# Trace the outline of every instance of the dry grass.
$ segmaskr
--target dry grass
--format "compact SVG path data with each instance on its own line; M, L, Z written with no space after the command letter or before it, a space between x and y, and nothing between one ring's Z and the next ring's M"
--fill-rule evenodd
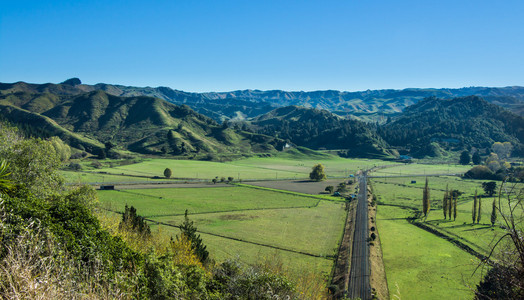
M130 278L117 277L116 281L110 282L104 281L100 266L91 266L87 268L67 257L60 249L56 248L51 240L33 224L25 232L17 237L14 242L5 245L5 255L0 262L0 298L5 299L129 299L127 291L123 290L124 280L128 282Z
M259 264L263 269L275 274L282 275L289 279L295 286L296 292L298 299L302 299L306 300L313 299L329 299L326 278L314 271L303 271L299 273L288 268L286 266L281 257L275 251L275 255L266 257L261 260Z

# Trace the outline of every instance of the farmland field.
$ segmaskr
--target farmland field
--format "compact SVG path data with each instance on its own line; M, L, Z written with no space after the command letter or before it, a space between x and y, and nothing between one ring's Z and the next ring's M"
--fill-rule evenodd
M163 176L163 172L165 168L170 168L173 172L173 177L178 178L189 178L210 180L216 177L232 177L236 180L265 179L304 179L308 178L311 169L315 164L322 163L325 167L326 173L328 177L346 177L360 169L365 168L369 168L378 165L390 165L395 163L378 160L364 159L348 159L331 156L327 156L317 159L302 159L275 157L263 158L258 157L228 162L215 162L184 160L162 159L149 159L139 163L109 168L102 168L97 171L120 175L122 174L140 176Z
M481 218L479 224L472 224L472 215L473 197L476 190L479 196L483 195L482 180L466 180L456 177L431 177L427 179L430 189L431 209L426 220L427 224L445 234L457 239L471 247L476 251L485 255L489 254L489 249L495 239L503 234L503 230L498 226L492 227L490 221L492 207L493 197L481 199L482 203ZM425 181L419 179L416 184L411 184L409 178L375 178L373 181L373 187L379 202L391 205L399 205L408 207L417 210L422 210L422 191ZM446 186L450 189L456 189L464 193L457 199L457 217L455 221L448 220L444 220L442 205L442 200ZM517 212L522 211L517 208Z
M316 197L231 185L226 187L155 189L140 189L116 191L98 191L102 206L112 210L122 212L125 205L134 206L139 214L155 222L161 222L162 230L174 236L179 233L179 229L170 225L179 225L183 220L184 211L188 209L190 219L194 221L211 253L221 260L238 256L248 262L255 262L263 256L269 257L277 255L291 268L296 271L308 269L329 275L333 263L332 259L341 237L346 213L343 202L323 200Z
M411 163L409 164L400 164L373 172L372 176L392 176L415 175L420 175L443 174L459 174L467 172L472 166L467 166L455 164L423 164Z
M377 226L380 233L380 237L383 250L383 256L389 289L392 296L398 295L402 299L470 299L474 296L472 290L479 281L481 277L480 271L473 273L479 262L476 258L447 241L410 224L406 220L410 213L405 210L395 207L379 205L377 209Z
M376 177L371 180L374 192L379 204L377 210L377 223L383 248L384 262L391 296L400 293L401 299L417 299L424 295L423 299L467 299L473 296L469 288L474 288L483 275L480 271L473 273L479 262L477 258L442 238L410 224L408 218L415 216L415 211L422 211L422 196L425 179L404 177L386 178ZM495 239L503 235L503 230L498 226L491 226L490 219L493 197L483 198L480 224L472 224L472 208L475 189L480 196L484 193L481 180L465 180L457 177L444 176L440 177L428 177L428 185L430 189L431 209L426 220L418 220L450 238L470 247L478 253L487 255ZM462 192L457 202L457 220L443 220L442 199L447 185L450 190L455 189ZM517 208L517 214L521 213Z
M153 182L158 181L151 178L143 177L135 177L119 175L114 173L112 174L103 174L91 172L61 171L61 175L65 178L67 182L74 183L128 183L149 181Z

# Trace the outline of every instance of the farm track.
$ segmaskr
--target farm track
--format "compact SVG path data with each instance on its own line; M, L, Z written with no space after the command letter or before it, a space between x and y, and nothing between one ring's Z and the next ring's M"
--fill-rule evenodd
M385 178L404 177L429 177L448 176L461 176L465 173L455 172L457 173L444 173L424 174L409 174L401 175L403 174L391 175L385 175L367 176L370 178ZM395 173L390 173L393 174Z

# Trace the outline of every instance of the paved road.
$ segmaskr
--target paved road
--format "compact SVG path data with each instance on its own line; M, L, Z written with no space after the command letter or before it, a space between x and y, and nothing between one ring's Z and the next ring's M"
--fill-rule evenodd
M368 237L368 215L367 192L367 180L366 171L363 174L359 176L359 191L356 218L354 236L352 249L351 266L348 294L349 298L359 298L363 300L371 299L371 289L369 280L370 276L369 254Z

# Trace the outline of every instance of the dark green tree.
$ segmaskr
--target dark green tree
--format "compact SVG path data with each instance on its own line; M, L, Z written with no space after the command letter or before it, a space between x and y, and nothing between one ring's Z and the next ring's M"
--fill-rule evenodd
M495 198L492 204L492 206L491 221L490 219L492 226L494 226L497 219L497 208Z
M312 171L309 175L310 180L321 181L326 179L326 175L324 170L324 166L321 164L316 164L312 169Z
M325 188L325 191L330 192L328 193L332 194L334 190L334 186L330 186L332 185L328 186Z
M448 184L446 187L445 193L443 197L443 203L442 205L444 217L445 220L447 218L448 200L449 195L448 190Z
M466 150L465 150L461 153L459 163L463 165L466 165L470 163L471 159L471 157L468 151Z
M151 236L151 231L149 226L145 220L142 216L138 215L136 209L132 206L129 208L126 203L124 214L122 215L122 219L119 225L120 228L126 228L131 229L136 232L143 235L147 236Z
M345 182L341 182L343 183L340 183L337 187L336 191L340 193L344 193L348 191L347 186Z
M172 170L170 168L166 168L163 173L166 178L171 178L172 174Z
M99 148L101 149L96 150L97 158L100 159L105 159L107 158L107 154L105 149L103 148Z
M477 191L475 191L474 199L473 203L472 216L472 223L474 224L476 222L477 216Z
M448 214L450 221L452 217L453 206L454 194L452 190L450 193L450 194L448 202Z
M111 151L115 146L111 141L108 141L104 143L105 147L107 152Z
M482 200L480 196L478 199L478 205L477 220L476 220L478 225L481 219L481 215L482 209L481 211L482 203L481 205Z
M455 222L457 215L457 200L458 196L454 198L453 207L453 219Z
M477 151L473 154L472 159L472 161L474 165L478 165L482 163L482 161L479 151Z
M495 192L496 188L496 182L494 181L490 181L492 182L484 182L483 181L482 186L486 194L488 194L488 196L492 196Z
M189 220L188 215L188 210L186 209L184 216L184 222L180 226L181 234L185 235L191 242L192 248L194 252L202 263L207 262L209 254L199 234L197 234L197 229L193 221Z
M429 214L430 206L430 193L428 185L428 180L426 177L425 187L423 193L423 212L425 217L427 217L428 212Z

